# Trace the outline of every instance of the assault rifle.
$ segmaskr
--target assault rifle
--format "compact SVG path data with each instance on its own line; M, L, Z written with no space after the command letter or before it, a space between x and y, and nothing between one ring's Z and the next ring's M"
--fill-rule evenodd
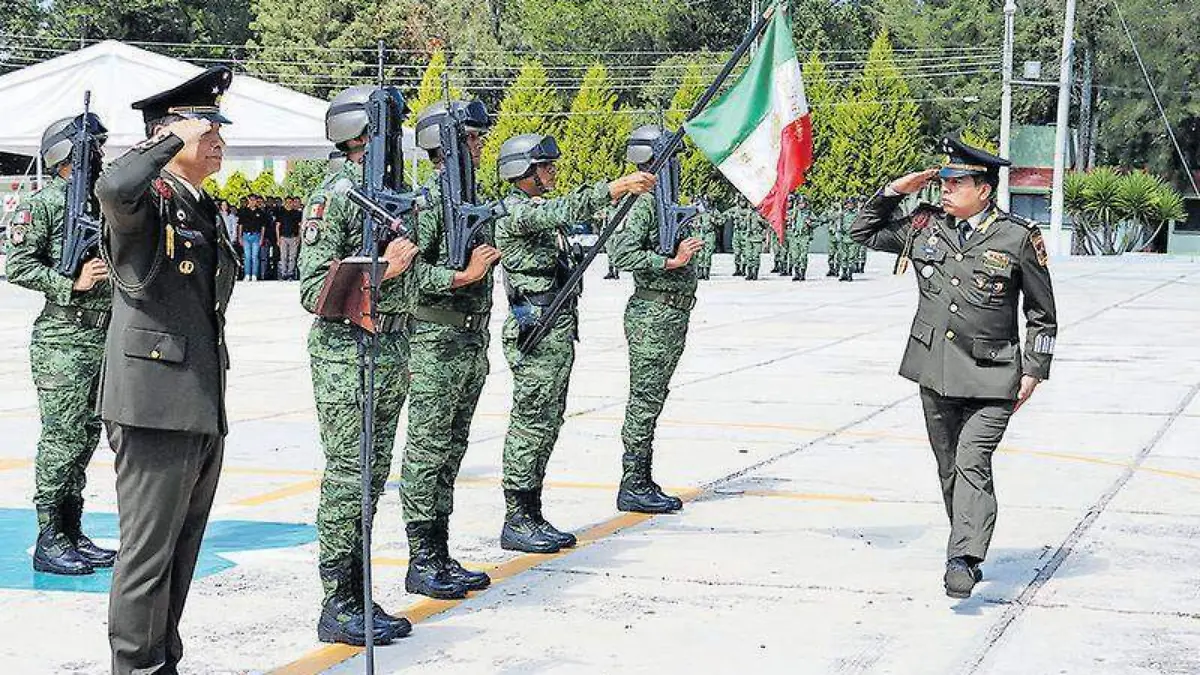
M477 100L462 105L450 102L447 79L443 76L446 103L445 120L439 125L440 143L443 164L439 179L449 267L460 271L465 269L472 250L482 243L481 231L489 223L508 214L503 200L480 204L475 203L477 199L473 160L467 144L467 121L486 119L487 111Z
M683 206L679 204L680 176L681 172L678 154L682 147L679 143L671 143L672 135L664 133L654 143L654 157L667 156L656 174L657 180L653 192L655 211L659 226L658 254L667 257L674 256L680 242L691 235L691 223L703 210L699 205Z
M98 254L100 235L99 205L92 190L101 168L101 160L96 146L101 142L106 130L90 112L90 91L84 91L84 114L77 120L73 129L71 157L71 176L66 195L66 209L64 219L62 256L56 268L58 273L72 279L77 277L85 260Z

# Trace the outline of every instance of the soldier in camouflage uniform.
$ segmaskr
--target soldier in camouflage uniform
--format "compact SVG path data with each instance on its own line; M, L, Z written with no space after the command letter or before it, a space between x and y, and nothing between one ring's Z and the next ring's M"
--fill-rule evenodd
M35 504L39 531L32 563L36 571L68 575L90 574L98 567L112 567L117 553L97 547L81 530L86 468L100 439L101 423L94 409L112 301L105 262L95 257L84 262L77 278L63 276L55 269L62 257L68 182L71 172L72 139L83 122L83 115L56 121L42 135L41 152L46 166L54 171L53 179L16 210L8 235L7 270L9 282L44 294L47 303L33 325L30 347L30 364L37 393L42 426L35 462ZM104 129L93 114L88 122L94 134L92 177L98 175Z
M782 241L778 236L769 236L769 240L773 261L772 272L778 275L783 276L790 274L790 267L788 255L787 229L785 225ZM788 197L790 202L791 196Z
M513 399L504 449L502 482L507 512L500 539L502 549L547 554L576 544L576 536L556 529L542 514L542 491L546 468L564 420L569 380L574 361L577 335L577 308L573 304L558 315L552 330L529 354L521 356L518 339L533 327L561 289L575 264L567 240L570 224L584 220L627 193L642 194L654 188L654 175L638 172L609 183L599 182L550 200L542 196L555 188L555 161L561 156L555 138L534 133L520 135L504 141L499 152L499 175L515 188L504 201L509 214L496 222L496 243L501 253L510 310L502 334L504 352L513 374Z
M837 225L840 244L838 263L840 272L839 281L852 281L854 273L858 272L860 257L865 255L865 247L854 241L850 235L850 231L857 214L856 198L852 197L847 197L842 204Z
M697 254L695 263L698 279L705 280L710 279L712 262L716 247L718 232L721 226L721 214L712 210L701 200L705 210L693 221L694 225L695 236L702 239L705 247Z
M841 244L838 235L837 223L840 222L840 218L837 203L832 203L817 216L817 226L823 225L827 232L827 277L836 277L839 273L837 262Z
M669 383L683 352L698 283L692 258L703 246L703 241L693 237L684 239L670 258L657 254L659 230L652 196L641 196L636 202L623 225L614 235L614 260L619 267L634 273L635 291L627 305L624 317L624 328L629 347L630 390L622 431L625 452L622 459L623 474L617 498L618 510L651 513L664 513L682 509L682 499L664 493L652 477L653 444L655 428L669 392ZM646 125L634 131L627 145L626 159L644 171L653 161L653 142L665 132L655 125Z
M731 242L734 261L734 271L733 276L745 276L746 261L745 256L745 236L746 228L741 207L734 205L724 211L725 221L731 225L732 233Z
M405 586L409 592L445 599L465 597L468 590L481 590L491 584L486 573L469 571L448 554L448 533L455 481L467 447L470 426L489 368L487 350L490 339L488 325L492 303L492 266L499 260L491 222L480 230L481 243L471 251L469 261L461 271L451 267L437 174L431 179L430 204L417 218L416 234L419 252L411 272L409 338L411 372L407 437L402 464L401 496L410 554ZM440 126L448 120L445 103L436 103L421 113L417 122L417 144L429 153L438 171L443 171ZM449 104L466 116L467 143L472 160L478 167L483 132L492 124L485 107L480 102L454 102Z
M868 248L860 244L856 244L856 256L855 273L864 273L868 254ZM866 198L860 195L854 198L852 210L854 216L856 217L859 210L865 203Z
M746 276L746 280L753 281L758 279L763 254L767 235L771 236L769 223L758 213L756 209L744 207L740 211L745 228L743 237L745 249L744 255Z
M325 595L318 625L318 638L324 642L364 645L365 625L363 601L360 456L361 406L358 342L362 330L346 321L316 318L308 334L308 347L321 443L325 458L317 516L319 573ZM303 245L299 261L301 305L313 313L332 262L363 254L362 211L334 188L340 183L361 186L367 131L366 102L376 88L364 84L344 90L333 100L326 116L326 135L346 157L309 197L304 214ZM394 440L408 387L408 345L404 330L405 297L403 272L409 267L417 248L408 239L395 239L382 255L387 266L380 289L377 327L379 350L376 358L373 450L371 468L372 502L377 503L390 471ZM372 608L375 643L385 643L408 634L412 627L406 619L389 615L377 605Z
M807 198L801 195L797 195L788 215L787 240L789 251L790 269L793 281L802 281L806 278L809 251L816 224L816 220L808 207Z

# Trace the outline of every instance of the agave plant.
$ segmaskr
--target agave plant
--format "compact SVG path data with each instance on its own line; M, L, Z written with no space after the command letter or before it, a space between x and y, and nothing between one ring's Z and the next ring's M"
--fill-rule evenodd
M1159 178L1141 171L1122 175L1112 168L1102 167L1085 174L1075 173L1068 175L1064 185L1064 202L1075 223L1076 238L1072 252L1087 254L1113 255L1145 249L1167 223L1182 218L1184 213L1182 196Z

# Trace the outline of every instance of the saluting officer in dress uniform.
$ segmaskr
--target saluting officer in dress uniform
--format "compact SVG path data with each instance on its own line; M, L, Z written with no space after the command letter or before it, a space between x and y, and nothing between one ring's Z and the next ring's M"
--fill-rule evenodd
M46 166L56 173L52 180L17 209L9 232L6 268L9 282L44 294L47 303L34 323L30 344L30 363L43 425L36 452L34 501L39 531L33 557L35 571L68 575L92 574L95 568L112 567L117 552L98 547L81 530L86 469L100 438L101 425L95 405L107 325L110 317L111 295L105 262L94 257L85 261L74 279L56 271L63 256L65 222L74 138L84 123L82 115L55 121L42 136L41 153ZM105 129L96 115L88 114L88 133L92 143L93 167L80 167L80 171L99 169Z
M133 104L143 114L149 138L113 162L97 181L96 192L105 218L102 247L115 288L111 326L108 332L99 406L115 456L120 542L110 595L109 632L114 674L174 672L183 652L178 628L219 476L226 432L225 387L229 362L224 337L225 312L237 272L236 255L213 201L199 188L205 178L220 170L224 146L219 127L230 122L218 109L218 99L231 83L232 71L217 65L181 85Z
M851 228L854 240L875 249L911 258L921 296L900 373L919 384L930 443L937 461L945 505L951 526L944 583L949 597L966 598L983 575L978 568L987 555L997 513L990 461L1014 411L1030 397L1038 383L1048 378L1057 332L1055 305L1044 242L1036 224L1020 220L1000 210L993 202L1001 168L1008 161L948 138L943 143L949 157L944 166L908 175L891 183L868 201ZM936 176L942 181L941 208L925 204L906 217L895 212L906 194L915 193ZM1020 345L1017 311L1021 301L1027 324L1023 351Z

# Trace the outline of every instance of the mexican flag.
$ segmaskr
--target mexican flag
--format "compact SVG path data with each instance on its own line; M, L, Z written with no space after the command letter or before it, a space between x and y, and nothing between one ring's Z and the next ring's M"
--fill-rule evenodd
M782 10L775 14L765 31L757 52L740 79L711 105L685 125L686 132L697 146L770 223L782 242L785 225L788 195L803 183L806 172L812 164L812 126L801 76L801 67L796 55L787 16Z

